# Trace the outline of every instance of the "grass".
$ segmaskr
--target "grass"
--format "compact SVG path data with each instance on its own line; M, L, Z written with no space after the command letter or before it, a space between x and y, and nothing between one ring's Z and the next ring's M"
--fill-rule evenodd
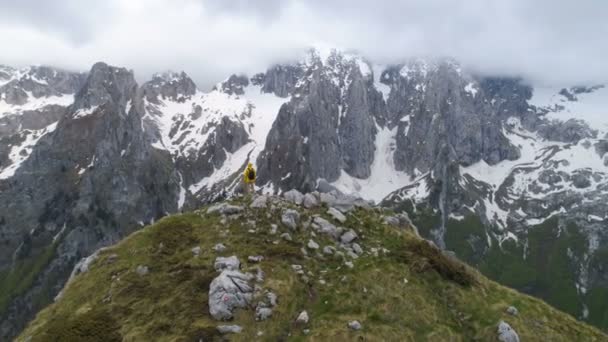
M272 341L378 341L476 341L496 340L496 324L502 319L508 321L524 340L579 341L604 341L607 336L538 300L497 284L418 238L410 231L386 226L379 212L359 210L349 214L345 227L353 228L361 238L359 242L367 253L354 261L354 269L347 268L340 256L304 256L301 250L310 237L322 246L335 243L320 234L312 238L308 229L291 232L294 242L281 241L278 235L287 229L281 226L277 235L270 234L270 224L280 222L281 210L248 210L239 218L223 222L219 216L198 212L168 217L132 235L115 246L103 251L87 273L78 276L65 291L61 300L40 312L18 339L22 341L29 337L34 341L94 341L98 339L132 341L212 341L227 338L233 341L267 340ZM208 313L208 286L217 273L213 269L213 261L218 256L237 255L241 261L243 270L252 272L259 265L267 276L262 286L277 293L279 303L269 321L255 322L253 310L238 310L231 324L240 324L244 330L242 334L221 337L214 328L221 323L214 321ZM324 208L313 210L300 209L304 223L314 214L326 215ZM302 310L308 310L310 322L304 326L295 324L295 319ZM310 280L307 284L291 268L292 264L301 264ZM266 258L259 264L252 265L246 262L248 255L262 255ZM347 329L347 322L357 319L364 328L356 332ZM519 316L508 316L504 309L513 304L521 311ZM145 276L136 275L135 267L146 264L151 272ZM219 241L229 248L218 254L211 249ZM203 252L197 257L192 256L191 247L200 246ZM373 255L371 248L387 248Z
M56 245L52 244L45 248L39 255L18 261L14 267L9 271L0 272L0 313L4 312L12 299L22 294L28 289L30 288L37 276L51 260L55 252Z

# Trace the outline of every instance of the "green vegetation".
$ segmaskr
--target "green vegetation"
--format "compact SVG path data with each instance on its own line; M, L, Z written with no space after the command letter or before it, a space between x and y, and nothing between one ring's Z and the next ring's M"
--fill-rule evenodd
M52 244L44 249L39 255L18 261L14 267L10 270L6 271L0 273L0 313L4 312L12 299L17 296L23 294L33 283L37 276L48 264L52 258L55 252L56 245ZM45 304L49 300L44 300Z
M273 235L269 224L280 223L281 210L247 210L237 218L222 222L220 215L209 215L202 211L168 217L136 233L101 253L88 272L78 276L67 286L61 299L40 312L18 339L22 341L31 336L31 341L179 341L218 340L249 341L257 335L259 340L322 341L380 340L391 341L491 341L496 339L497 322L504 319L515 329L523 341L544 339L550 341L605 341L608 336L554 309L542 301L496 284L455 259L446 255L417 237L411 230L386 225L378 211L357 210L347 215L348 219L344 225L357 231L360 243L366 253L354 261L351 270L339 256L303 255L301 249L311 237L322 246L334 245L334 241L301 227L298 232L290 232L294 242L281 241L279 234L287 230L279 224L279 233ZM232 323L213 321L208 312L208 292L211 281L218 274L213 268L213 261L218 256L236 255L241 261L243 270L253 272L258 265L266 274L262 287L278 294L278 304L269 320L256 322L253 310L238 310ZM238 324L244 328L241 334L220 336L215 327L222 324ZM316 213L327 217L325 207L312 210L299 209L303 223ZM305 327L294 322L301 310L308 310L310 321ZM291 267L292 263L302 265L311 282L305 282ZM346 323L356 319L362 323L362 331L350 331ZM247 264L248 255L263 255L265 260L258 264ZM139 264L149 266L149 274L141 276L134 271ZM517 306L520 314L512 317L504 311L511 305ZM229 248L224 252L215 253L212 246L221 242ZM201 246L201 254L195 257L190 249Z

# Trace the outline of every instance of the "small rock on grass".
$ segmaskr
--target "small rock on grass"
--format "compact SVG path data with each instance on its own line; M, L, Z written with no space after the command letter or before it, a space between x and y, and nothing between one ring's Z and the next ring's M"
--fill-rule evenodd
M136 269L136 273L141 276L147 275L149 273L149 269L148 267L143 265L138 265Z
M264 257L262 256L248 256L248 261L254 263L258 263L262 261L263 261Z
M513 306L511 306L507 308L506 312L510 314L510 315L517 316L518 314L518 309Z
M201 252L201 248L202 247L198 246L191 249L191 250L194 256L199 256Z
M340 238L341 242L347 244L348 244L357 239L358 235L356 233L353 229L350 229L350 230L344 233Z
M302 311L298 316L296 320L296 323L303 324L307 324L309 321L309 316L307 312L308 311Z
M237 325L219 325L221 326L217 326L217 330L222 334L234 333L238 334L239 333L243 330L241 326Z
M222 252L226 250L227 249L225 245L221 243L217 243L219 244L216 244L213 248L214 251L220 253L218 252Z
M311 239L311 240L308 241L307 247L310 249L316 250L317 249L320 247L318 243L317 243Z
M346 216L343 214L338 210L332 207L326 212L332 217L339 222L342 223L346 222Z
M362 327L359 321L355 320L348 322L348 327L352 330L359 331Z
M498 327L498 340L502 342L519 342L520 340L518 335L512 327L507 323L503 321L500 321Z

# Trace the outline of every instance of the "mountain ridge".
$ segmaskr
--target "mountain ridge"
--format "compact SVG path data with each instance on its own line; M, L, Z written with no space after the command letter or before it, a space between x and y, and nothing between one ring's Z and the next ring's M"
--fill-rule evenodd
M550 302L585 320L584 310L595 301L586 294L608 286L601 263L608 240L600 204L605 195L606 136L598 110L593 110L594 128L576 120L550 121L562 117L577 118L588 98L601 103L603 88L557 89L535 99L539 92L515 79L479 77L468 73L452 60L429 62L417 60L383 68L355 55L336 51L323 54L313 52L300 63L270 67L267 71L250 77L233 75L209 92L201 92L185 73L166 73L138 86L131 71L97 63L85 92L75 80L72 84L74 102L48 103L44 96L20 106L8 105L6 91L0 93L1 120L23 123L31 110L42 129L2 132L0 150L1 201L12 204L1 212L0 236L8 247L0 256L0 269L5 273L3 287L13 308L12 315L20 315L22 289L34 284L46 294L38 308L49 302L78 260L169 213L193 209L208 202L239 191L240 172L248 160L258 164L261 191L275 193L295 188L305 191L328 187L370 198L409 212L426 213L416 216L423 235L459 255L468 255L473 266L508 240L516 243L517 255L504 256L525 264L526 254L518 250L526 246L529 227L540 225L557 215L574 218L587 243L569 256L567 246L558 247L575 278L567 281L579 303L563 306L558 298L544 297ZM588 312L595 324L608 326L602 318L606 308L596 307ZM10 275L29 275L30 284L13 284ZM2 332L14 332L13 319L2 319ZM559 220L545 234L560 234L565 223ZM456 228L469 217L478 217L471 229ZM585 157L565 166L571 152ZM46 271L18 265L45 264ZM19 93L20 83L13 80L11 93ZM49 282L52 269L62 276ZM530 286L526 285L507 283L521 290ZM455 241L454 230L464 232ZM54 186L44 179L59 179ZM80 81L83 76L65 76ZM543 170L535 174L530 166Z

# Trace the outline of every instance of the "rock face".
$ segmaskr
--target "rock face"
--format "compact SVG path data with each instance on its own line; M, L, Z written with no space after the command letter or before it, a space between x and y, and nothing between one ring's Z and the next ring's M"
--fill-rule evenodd
M333 181L339 177L341 169L353 176L364 178L369 176L374 153L374 141L376 130L374 123L375 117L384 115L384 108L380 93L374 88L369 67L358 58L334 53L325 61L316 53L312 52L306 62L300 65L303 75L295 86L291 100L282 107L268 135L266 146L270 147L262 153L258 162L261 183L271 182L285 190L295 188L308 192L314 190L317 178L323 178ZM283 169L288 169L291 174L289 178L284 178Z

